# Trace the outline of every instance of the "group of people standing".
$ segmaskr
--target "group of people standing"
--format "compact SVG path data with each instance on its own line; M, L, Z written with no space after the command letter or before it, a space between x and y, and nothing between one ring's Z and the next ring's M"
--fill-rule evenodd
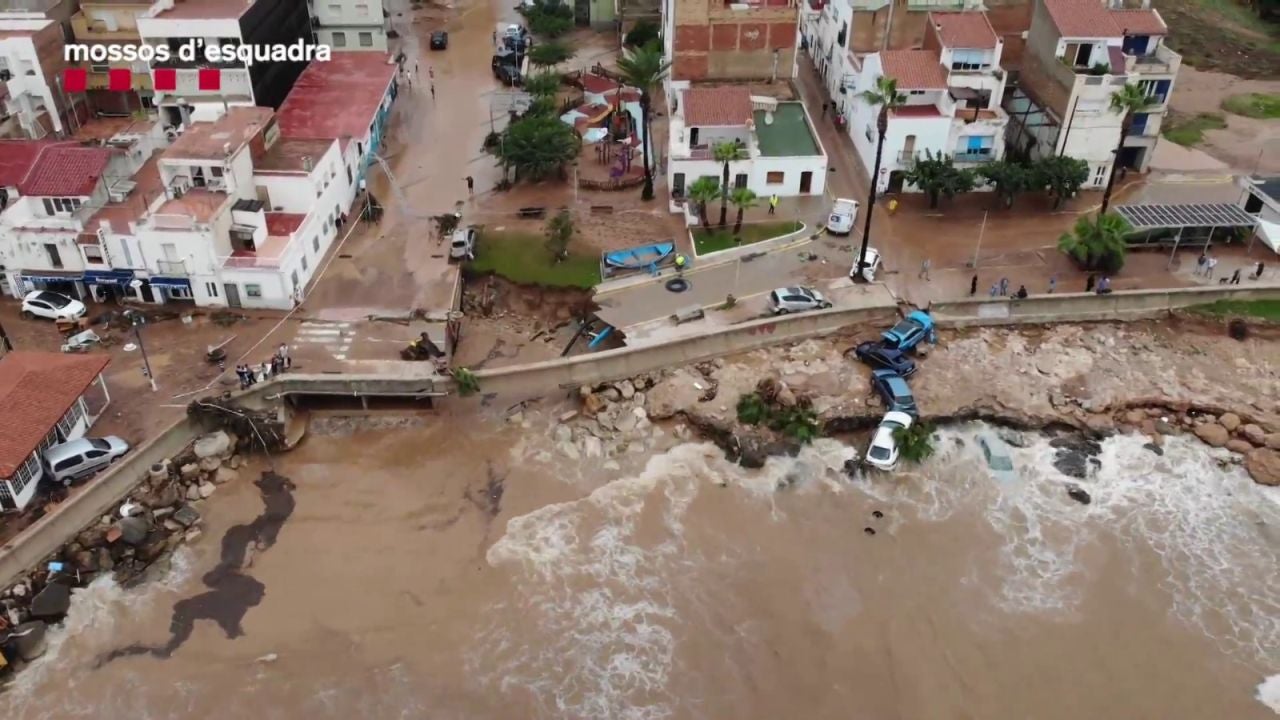
M245 389L259 382L265 381L291 368L292 361L287 344L281 343L270 359L258 365L246 364L237 365L236 373L239 380L241 389Z

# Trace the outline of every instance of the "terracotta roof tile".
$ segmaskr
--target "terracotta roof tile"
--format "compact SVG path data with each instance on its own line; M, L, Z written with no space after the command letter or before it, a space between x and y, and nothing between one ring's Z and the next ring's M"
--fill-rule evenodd
M734 126L746 125L753 117L753 110L749 90L744 87L722 87L718 88L691 88L683 93L683 112L686 125L692 127Z
M947 85L947 74L940 62L938 54L931 50L893 50L880 53L882 68L885 75L896 80L898 90L912 90L945 89Z
M293 234L302 224L307 216L303 214L278 212L267 212L265 217L268 236L278 236L287 237Z
M56 145L42 149L24 180L18 187L22 194L35 197L66 197L91 195L98 180L102 175L113 152L106 148L71 145Z
M0 477L11 477L17 469L37 448L39 444L108 364L109 357L102 355L69 355L58 353L14 351L0 358L0 407L5 408L0 414Z
M591 74L586 74L581 77L581 81L584 91L593 94L603 94L610 93L617 90L619 86L618 83L607 77Z
M1044 0L1046 9L1062 37L1077 38L1120 37L1124 35L1162 35L1167 32L1167 28L1157 12L1151 9L1109 10L1101 0Z
M928 17L944 47L968 49L994 49L999 39L984 12L931 12Z

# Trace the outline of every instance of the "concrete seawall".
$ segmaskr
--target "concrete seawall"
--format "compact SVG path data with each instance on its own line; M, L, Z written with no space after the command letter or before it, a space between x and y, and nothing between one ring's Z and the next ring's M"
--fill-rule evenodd
M1133 320L1158 317L1176 309L1212 303L1221 300L1244 301L1280 298L1280 284L1267 283L1263 285L1221 286L1152 290L1125 290L1103 295L1088 293L1069 293L1049 295L1037 295L1020 300L1009 298L978 298L932 303L929 308L939 325L958 327L981 325L1023 324L1123 320Z

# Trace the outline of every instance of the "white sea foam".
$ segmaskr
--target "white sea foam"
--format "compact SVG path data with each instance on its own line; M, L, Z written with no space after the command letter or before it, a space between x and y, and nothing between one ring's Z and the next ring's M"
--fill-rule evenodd
M1257 687L1256 697L1261 703L1265 705L1280 716L1280 675L1273 675L1262 681Z
M576 501L550 505L510 520L504 536L491 546L486 556L491 565L516 569L517 600L493 609L493 623L480 642L483 651L469 659L473 672L506 691L525 689L542 704L539 715L550 717L603 717L643 720L669 717L673 711L666 686L676 650L678 618L674 597L683 578L691 576L700 562L697 552L685 545L683 521L690 504L703 486L727 484L763 499L772 497L780 485L820 488L831 479L853 452L838 442L824 439L793 458L772 458L759 471L745 471L727 462L718 448L708 444L684 444L651 459L639 475L614 480ZM543 640L535 646L513 647L505 628L511 623L539 623Z

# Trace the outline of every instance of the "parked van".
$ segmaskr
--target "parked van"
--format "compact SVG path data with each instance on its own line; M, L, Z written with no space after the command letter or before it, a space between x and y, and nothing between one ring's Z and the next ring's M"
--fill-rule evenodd
M43 455L48 476L55 482L70 486L73 480L89 475L110 464L129 451L130 445L118 436L109 436L104 438L82 438L54 446L45 451Z

